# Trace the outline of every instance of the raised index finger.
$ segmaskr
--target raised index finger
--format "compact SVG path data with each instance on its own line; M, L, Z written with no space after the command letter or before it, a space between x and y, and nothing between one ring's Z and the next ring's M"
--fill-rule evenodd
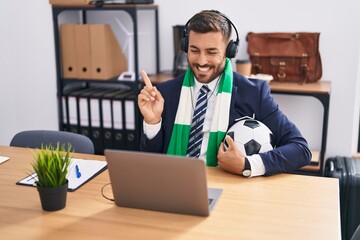
M152 88L153 86L147 74L143 69L141 72L142 78L146 86L150 87Z

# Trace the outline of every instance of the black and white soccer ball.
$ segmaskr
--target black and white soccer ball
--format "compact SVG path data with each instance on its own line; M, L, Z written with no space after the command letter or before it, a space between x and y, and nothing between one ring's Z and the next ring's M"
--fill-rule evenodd
M245 119L235 123L234 125L230 127L226 134L230 136L234 141L236 145L243 154L247 156L251 156L251 155L269 151L275 148L274 141L274 137L272 132L266 125L259 121L254 119ZM224 141L225 150L227 150L228 146L225 140Z

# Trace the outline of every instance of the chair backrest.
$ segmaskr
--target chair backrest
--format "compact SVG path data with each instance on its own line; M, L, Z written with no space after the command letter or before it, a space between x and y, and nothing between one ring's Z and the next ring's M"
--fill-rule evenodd
M31 130L29 131L23 131L16 134L12 139L10 143L10 146L20 147L41 148L41 145L50 145L54 147L58 144L62 145L64 144L66 148L69 142L70 143L74 152L81 153L94 154L94 147L93 143L89 138L85 136L80 134L62 131L42 130Z
M351 240L359 240L360 238L360 225L359 225L353 234Z

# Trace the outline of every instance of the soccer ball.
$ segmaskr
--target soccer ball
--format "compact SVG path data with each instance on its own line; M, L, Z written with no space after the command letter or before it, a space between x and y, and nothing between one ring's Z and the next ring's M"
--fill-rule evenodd
M230 136L234 141L236 145L243 154L247 156L264 152L274 149L275 145L274 144L273 134L269 128L266 125L259 121L254 119L247 119L236 122L233 126L232 125L229 129L226 134ZM224 140L225 151L228 147L227 142Z

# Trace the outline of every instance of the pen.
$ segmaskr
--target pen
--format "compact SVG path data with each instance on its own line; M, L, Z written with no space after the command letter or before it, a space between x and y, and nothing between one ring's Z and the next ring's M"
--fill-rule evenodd
M78 165L75 165L76 174L77 178L80 178L81 177L81 173L79 169Z

